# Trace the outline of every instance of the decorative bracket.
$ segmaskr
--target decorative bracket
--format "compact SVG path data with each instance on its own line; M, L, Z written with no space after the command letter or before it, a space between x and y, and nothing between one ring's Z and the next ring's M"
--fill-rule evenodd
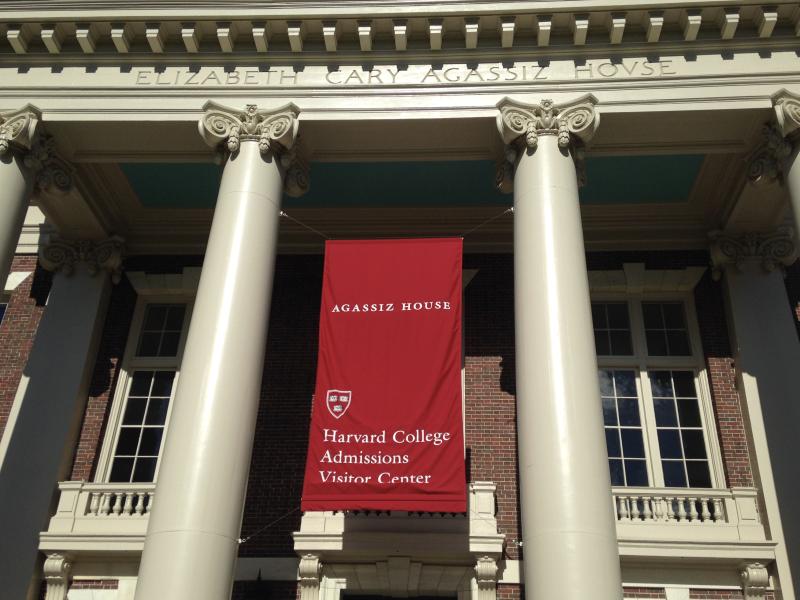
M122 268L122 259L124 252L124 240L116 235L106 240L98 242L85 240L66 240L59 238L52 238L50 243L42 247L39 254L40 262L45 269L56 272L61 272L68 276L74 272L76 263L85 262L89 273L92 277L101 271L109 272L113 283L120 283Z
M10 154L14 149L26 151L30 149L35 139L38 126L41 119L41 111L29 104L19 110L0 114L0 159Z
M66 600L67 596L72 565L69 556L58 553L48 554L43 566L43 572L46 583L46 591L45 600Z
M301 557L298 569L298 581L300 588L300 600L318 600L322 567L319 556L312 554L305 554Z
M747 262L759 262L766 272L770 272L779 267L789 266L794 263L798 255L798 250L794 240L793 230L789 227L781 227L771 233L747 233L740 235L730 235L720 231L715 231L709 234L711 245L710 251L713 268L712 275L715 280L719 280L726 265L733 265L741 272Z
M513 173L521 151L534 152L538 146L540 136L547 135L557 136L559 148L570 150L575 161L580 184L585 180L585 171L583 167L583 145L589 141L598 128L600 117L595 108L597 101L593 95L588 94L570 103L556 105L553 100L545 99L538 104L531 104L519 102L506 97L497 104L499 111L497 118L498 130L506 146L504 161L498 167L496 177L497 188L505 194L513 190Z
M769 573L765 565L758 562L745 565L740 574L745 600L760 600L764 598L767 589L769 585Z
M48 192L55 189L61 192L67 192L72 188L74 168L58 155L54 138L46 133L37 137L24 159L24 163L35 175L35 183L39 191Z
M475 575L478 591L477 600L496 600L496 589L498 578L498 567L496 558L486 555L477 558L475 568Z

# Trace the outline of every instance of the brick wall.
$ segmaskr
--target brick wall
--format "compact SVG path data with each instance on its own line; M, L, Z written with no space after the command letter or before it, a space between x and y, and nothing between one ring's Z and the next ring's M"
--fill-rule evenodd
M6 312L0 327L0 437L4 431L22 373L28 358L45 305L52 279L51 274L37 267L37 257L33 255L19 255L14 258L11 268L12 272L28 271L33 272L11 294Z
M740 590L725 590L703 589L690 589L690 600L740 600L744 598L743 592Z
M666 594L664 588L635 587L624 587L623 590L625 599L666 599Z
M497 584L497 600L519 600L523 597L524 589L524 585L514 584Z
M231 600L294 600L298 595L298 587L296 582L270 581L235 581Z
M85 589L118 590L118 580L114 580L110 579L106 580L101 580L73 580L70 586L70 590Z

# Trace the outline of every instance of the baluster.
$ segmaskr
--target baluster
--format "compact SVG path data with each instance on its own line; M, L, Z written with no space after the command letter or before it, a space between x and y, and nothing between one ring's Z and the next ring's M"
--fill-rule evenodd
M708 523L710 521L711 515L709 508L709 498L701 498L701 519L704 523Z
M639 504L639 497L634 495L631 499L631 519L636 521L640 520L640 512L638 504Z
M136 516L140 516L143 514L146 495L145 493L137 492L136 495L136 501L134 511Z
M113 493L113 504L112 511L115 516L119 516L122 508L122 493Z
M620 520L626 521L630 520L629 518L628 501L626 496L619 496L620 512Z
M666 512L664 498L662 497L656 497L654 504L654 519L657 521L662 521L666 520Z
M678 505L678 521L681 522L686 521L687 517L687 514L685 505L686 499L681 497L676 498Z
M673 521L676 519L675 510L675 505L676 499L673 497L669 497L666 499L667 505L667 510L666 521Z
M689 511L690 522L694 522L698 520L699 513L696 506L697 498L688 498L689 506Z
M649 521L653 520L653 512L651 508L651 502L655 502L652 498L648 497L643 497L643 517L645 521Z
M101 516L108 516L110 512L111 508L111 494L103 492L102 496L101 507Z
M722 500L719 498L713 498L713 506L714 510L713 519L715 523L721 521L723 518L723 511Z
M148 502L146 508L145 513L148 514L151 512L153 506L154 498L154 494L154 492L147 493Z
M131 515L133 512L133 508L134 492L127 492L125 495L125 501L123 509L123 515Z
M92 492L90 496L89 509L89 513L92 515L97 516L100 505L100 496L97 492Z

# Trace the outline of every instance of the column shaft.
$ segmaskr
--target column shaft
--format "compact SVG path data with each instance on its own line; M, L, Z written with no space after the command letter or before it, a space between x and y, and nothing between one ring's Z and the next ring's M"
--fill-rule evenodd
M769 525L771 538L780 543L775 552L784 598L793 598L792 588L800 590L800 518L795 507L800 491L797 463L798 451L797 429L800 422L800 404L797 399L800 388L800 349L781 271L777 268L767 273L757 261L748 261L725 267L725 284L737 355L736 364L741 389L744 393L762 492L770 520Z
M576 173L572 157L558 146L556 135L540 136L537 149L524 152L518 163L514 183L514 211L516 379L520 493L526 598L537 600L560 598L564 600L621 598L621 579L600 400Z
M25 598L36 564L39 532L46 529L57 481L67 476L84 410L109 294L109 277L104 273L90 275L85 264L78 262L72 275L56 274L15 402L19 409L14 424L6 429L0 453L0 530L10 543L0 544L0 577L5 598Z
M0 285L4 284L7 278L25 219L31 187L29 179L26 175L21 159L10 153L4 157L0 158Z
M244 140L225 166L184 354L176 396L159 473L157 489L145 545L136 592L136 599L217 600L230 597L245 497L264 362L282 187L281 171L272 152L262 157L257 140Z

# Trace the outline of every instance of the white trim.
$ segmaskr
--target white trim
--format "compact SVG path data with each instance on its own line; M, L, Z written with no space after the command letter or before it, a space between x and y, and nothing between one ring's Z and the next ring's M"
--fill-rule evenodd
M26 278L32 274L32 271L14 271L9 273L7 280L5 281L4 288L0 292L0 301L7 300L11 294Z
M592 293L619 293L628 294L689 292L693 290L707 269L707 267L695 266L672 270L666 269L646 269L644 263L623 263L623 270L588 270L589 287Z
M138 295L187 296L196 294L201 271L201 267L185 267L180 274L157 274L142 272L126 272L126 276Z

